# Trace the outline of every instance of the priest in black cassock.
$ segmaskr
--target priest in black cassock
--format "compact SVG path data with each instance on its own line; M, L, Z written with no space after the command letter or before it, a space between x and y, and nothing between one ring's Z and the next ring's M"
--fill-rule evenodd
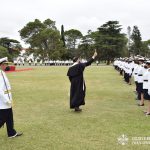
M88 62L84 63L80 62L80 59L78 57L74 57L73 60L74 64L69 68L67 75L69 78L71 84L70 91L70 107L71 109L75 109L75 111L82 111L82 109L78 108L82 105L85 105L85 99L84 101L86 90L86 88L84 79L83 74L85 67L89 66L90 65L94 62L95 58L97 55L96 49L95 52L93 56Z

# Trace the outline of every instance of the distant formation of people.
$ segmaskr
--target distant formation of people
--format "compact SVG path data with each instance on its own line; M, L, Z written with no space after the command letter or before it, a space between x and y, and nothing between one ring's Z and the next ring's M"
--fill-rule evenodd
M72 59L71 57L71 59L67 59L65 60L59 59L53 60L47 57L43 58L42 58L39 56L35 57L34 55L28 56L30 57L24 56L20 56L20 55L16 58L14 58L13 63L16 66L28 66L26 65L33 66L70 66L74 63ZM98 67L100 63L100 61L96 60L95 63ZM88 61L85 59L86 58L82 59L82 62L86 63Z
M26 65L27 64L30 66L69 66L73 64L73 61L69 60L46 60L48 59L42 60L43 59L39 60L35 59L36 60L30 59L26 61ZM24 66L25 65L25 61L23 60L14 60L13 64L14 62L14 65L20 66L23 65Z
M133 58L132 57L128 58L119 58L114 61L114 68L118 71L121 76L123 76L124 81L128 84L131 85L131 80L132 76L134 78L135 86L135 92L137 96L136 99L139 100L138 106L144 106L144 101L147 100L148 100L148 106L147 111L145 111L143 112L147 115L150 115L150 59L142 57L143 56L137 56Z

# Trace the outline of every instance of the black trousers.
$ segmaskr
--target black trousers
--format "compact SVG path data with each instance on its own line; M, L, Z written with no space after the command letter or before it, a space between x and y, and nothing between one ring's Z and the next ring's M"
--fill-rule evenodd
M123 75L123 71L124 70L120 69L120 75Z
M8 137L13 136L17 133L16 132L14 128L13 113L12 108L8 109L0 109L0 128L6 123Z
M137 83L137 89L138 95L138 99L141 100L141 95L143 92L143 83Z
M138 93L138 82L136 81L135 80L136 90Z
M150 95L148 93L148 89L143 89L144 97L145 100L150 100Z

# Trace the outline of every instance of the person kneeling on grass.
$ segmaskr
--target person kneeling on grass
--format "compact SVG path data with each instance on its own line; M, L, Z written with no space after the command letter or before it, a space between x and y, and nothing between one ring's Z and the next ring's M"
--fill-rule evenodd
M71 84L70 93L70 107L71 109L75 109L75 111L81 111L81 109L79 108L81 105L85 105L85 99L84 101L85 96L86 88L84 79L83 74L85 67L86 67L92 64L92 62L94 62L95 57L96 59L97 53L95 49L95 52L93 56L88 62L84 63L80 62L80 59L78 57L74 57L73 60L74 64L69 68L67 75L69 78Z
M22 133L17 133L14 128L13 114L12 107L12 100L11 89L10 84L8 78L7 78L5 73L1 70L0 69L0 128L6 123L7 129L8 137L11 138L17 137L22 135ZM1 69L3 68L3 64L6 60L7 62L7 57L0 59L0 68Z

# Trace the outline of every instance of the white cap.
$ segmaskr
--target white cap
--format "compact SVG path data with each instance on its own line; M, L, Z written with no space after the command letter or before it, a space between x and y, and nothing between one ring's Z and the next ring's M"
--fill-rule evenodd
M9 58L5 57L0 59L0 63L8 61L8 59Z
M145 62L147 63L145 64L150 64L150 60L149 60Z
M146 59L142 57L138 59L140 61L144 61Z

